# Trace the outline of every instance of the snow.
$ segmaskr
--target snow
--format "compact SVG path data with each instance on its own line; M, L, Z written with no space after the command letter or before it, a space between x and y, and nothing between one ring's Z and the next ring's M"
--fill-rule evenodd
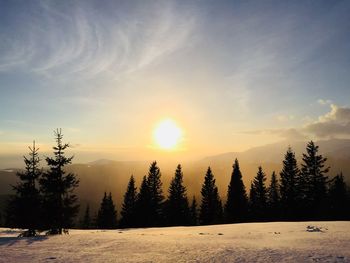
M0 229L0 262L350 262L350 221L346 222L289 222L255 223L221 225L209 226L185 227L152 228L117 230L71 230L69 235L53 236L40 236L32 238L18 238L19 231L4 228Z

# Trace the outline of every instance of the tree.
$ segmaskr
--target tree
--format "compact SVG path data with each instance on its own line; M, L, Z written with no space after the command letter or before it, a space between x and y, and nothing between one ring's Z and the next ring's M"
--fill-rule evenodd
M200 224L214 224L219 223L222 219L222 208L217 186L215 184L215 180L210 167L208 167L202 187L201 192L202 198L200 208Z
M170 186L168 191L169 195L166 204L166 220L168 224L172 226L179 225L187 225L190 223L189 216L189 209L188 200L186 192L186 188L183 184L183 177L182 168L180 164L179 164L176 169L174 178L171 181Z
M92 225L90 214L90 209L89 204L87 204L83 219L82 219L81 223L81 227L84 229L90 229Z
M33 142L33 146L29 147L29 157L24 156L25 170L16 174L20 180L14 188L16 195L10 202L7 210L8 214L8 220L11 226L28 230L22 233L23 236L35 236L37 228L40 228L40 215L41 203L38 185L38 180L42 173L42 169L39 167L40 159L38 155L39 148L36 148L34 140Z
M270 184L268 190L268 194L267 198L269 210L270 218L273 220L275 220L279 218L279 204L280 198L279 193L278 180L277 180L275 171L272 172Z
M160 226L163 222L164 221L163 214L163 203L164 197L162 192L162 188L161 175L159 167L157 165L156 161L155 161L151 163L147 179L147 184L148 184L150 200L149 215L150 222L152 226Z
M239 164L236 158L233 167L233 171L231 177L230 183L228 187L227 196L227 200L225 206L225 216L228 223L236 222L240 222L245 220L247 215L248 201L247 196L240 169Z
M328 178L326 175L329 171L329 167L324 166L327 159L318 153L319 146L316 146L312 140L307 145L306 149L306 153L303 154L303 161L301 171L301 188L305 193L302 202L307 205L307 209L311 218L315 217L318 218L324 213L324 209L323 204L327 197L327 182Z
M97 216L97 224L98 228L103 229L113 229L117 227L117 213L112 197L111 192L107 197L107 193L105 191Z
M281 182L280 185L280 197L283 214L285 219L296 219L298 211L298 203L301 198L299 197L302 193L302 190L300 186L300 172L297 166L297 162L295 157L295 153L292 151L291 147L289 147L284 157L282 170L280 173Z
M130 227L135 226L136 222L136 202L137 194L135 185L135 181L133 176L131 176L128 184L126 192L124 195L124 200L122 206L121 215L120 226L123 227Z
M349 214L347 205L348 205L347 201L348 197L347 192L347 187L342 173L341 173L337 175L330 181L329 193L330 211L331 219L335 219L338 220L343 219L348 219L347 217Z
M144 176L140 187L140 190L137 196L135 208L136 210L136 226L143 227L151 226L150 212L151 210L150 203L151 205L150 196L150 192L147 178L148 177Z
M43 204L45 221L44 228L49 229L48 234L62 234L62 230L67 229L73 225L73 220L78 212L79 207L77 204L77 197L73 192L75 188L79 186L79 181L74 173L66 173L65 166L72 163L73 156L69 157L64 156L66 150L70 145L62 142L63 136L61 129L57 129L54 133L57 145L53 147L54 153L54 157L47 157L46 161L49 168L47 172L43 173L42 177L40 180L40 188L43 195Z
M192 201L190 208L189 215L190 213L190 224L193 225L198 225L198 213L197 202L195 196L193 196Z
M252 183L251 188L251 194L250 198L251 208L253 219L263 220L267 217L266 213L267 205L267 190L265 185L266 177L265 173L263 171L261 165L260 167L259 165L257 174Z

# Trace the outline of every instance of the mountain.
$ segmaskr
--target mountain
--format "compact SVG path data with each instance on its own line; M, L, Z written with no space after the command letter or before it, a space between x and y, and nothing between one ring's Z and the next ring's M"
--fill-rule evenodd
M258 166L261 165L269 178L273 171L280 172L282 161L284 154L289 146L287 142L281 142L253 148L243 152L231 152L213 156L210 156L200 160L182 163L184 175L184 182L187 187L188 194L190 198L195 195L199 198L201 186L207 167L211 166L213 172L221 195L222 199L226 199L226 193L232 170L232 165L236 157L239 160L245 185L248 189L250 182L256 174ZM88 202L92 210L96 210L105 191L107 192L111 191L118 208L120 208L123 196L130 176L134 175L137 185L139 185L143 176L147 174L150 163L150 161L115 161L103 159L86 164L74 164L68 167L68 170L77 174L80 180L80 185L77 191L81 205L82 212ZM320 151L324 156L328 157L328 163L331 167L330 175L331 177L342 171L348 183L350 183L350 140L328 140L315 143L320 146ZM0 195L6 195L12 192L11 184L15 184L17 179L15 175L16 170L2 170L0 173ZM161 170L164 193L167 196L167 189L171 178L174 174L177 163L173 161L159 161L158 164ZM297 157L300 163L302 154L305 150L306 142L294 142L291 146L296 153Z

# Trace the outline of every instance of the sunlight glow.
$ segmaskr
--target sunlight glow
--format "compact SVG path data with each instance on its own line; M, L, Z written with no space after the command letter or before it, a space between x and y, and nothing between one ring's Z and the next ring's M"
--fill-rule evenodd
M154 138L157 144L160 148L169 150L171 149L175 149L175 148L179 142L182 136L182 132L180 128L178 127L174 121L170 119L166 119L159 123L154 132Z

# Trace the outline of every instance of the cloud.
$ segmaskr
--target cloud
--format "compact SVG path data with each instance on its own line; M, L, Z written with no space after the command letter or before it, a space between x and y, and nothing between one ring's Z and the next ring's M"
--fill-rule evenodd
M332 104L332 101L330 100L319 99L317 102L321 105L328 105Z
M92 2L85 2L78 5L46 1L33 1L17 11L16 17L22 23L20 28L15 21L15 17L11 16L0 28L0 37L2 41L0 48L0 71L21 70L54 77L71 75L78 76L93 76L103 73L109 73L115 76L142 69L181 48L187 44L195 26L196 16L189 7L185 10L171 2L149 2L111 6L106 11L103 6L97 10Z
M340 107L334 104L330 104L331 111L319 117L317 121L306 125L303 129L304 132L310 133L322 138L329 137L350 136L350 107Z

